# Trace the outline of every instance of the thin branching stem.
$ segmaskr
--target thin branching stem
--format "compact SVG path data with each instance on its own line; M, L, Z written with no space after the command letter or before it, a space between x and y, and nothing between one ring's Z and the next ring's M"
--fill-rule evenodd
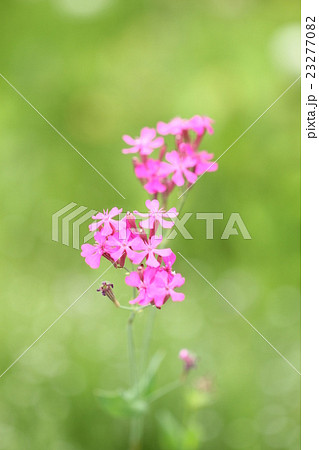
M150 403L153 402L158 399L170 392L181 386L182 384L181 380L176 380L172 382L165 385L159 389L155 391L149 396L148 400Z
M130 369L131 377L131 382L133 387L136 385L137 381L137 370L136 361L135 348L133 334L133 322L137 311L133 311L130 315L128 320L127 327L128 346L129 360Z
M143 343L143 348L141 354L141 364L140 362L141 371L144 371L145 369L148 357L150 342L152 334L154 322L156 311L156 307L153 306L148 314L148 319L145 332Z

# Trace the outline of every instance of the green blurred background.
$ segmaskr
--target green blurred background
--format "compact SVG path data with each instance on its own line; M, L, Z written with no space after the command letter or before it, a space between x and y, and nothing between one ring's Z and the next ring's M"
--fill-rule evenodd
M127 210L142 209L147 195L133 175L130 157L121 154L122 134L136 135L143 126L154 126L157 121L202 114L215 118L215 135L204 139L203 148L219 156L299 75L299 34L300 6L298 1L218 0L4 0L0 2L1 44L0 52L1 72L125 196L125 201L0 78L1 221L1 373L107 268L92 271L80 256L79 251L51 240L51 215L71 202L98 210L119 206ZM173 251L179 251L300 370L300 160L300 85L298 81L268 113L220 159L218 172L204 175L188 196L185 212L223 212L225 220L216 222L214 240L205 240L205 222L190 219L187 226L194 239L185 241L180 235L172 242ZM145 424L144 448L168 449L159 417L166 410L187 427L185 394L201 375L212 379L212 404L197 413L196 419L202 428L201 449L300 449L300 376L202 279L179 257L175 266L186 278L184 304L168 304L156 314L151 350L164 349L166 356L157 379L158 387L178 377L182 368L177 353L184 346L198 354L201 363L188 380L188 387L174 391L155 404ZM129 384L125 326L128 311L117 310L95 291L95 285L17 364L0 379L0 448L42 450L127 449L128 421L112 419L101 410L93 394L96 387L108 390ZM220 238L231 212L239 212L253 239L245 240L239 235L224 241ZM113 282L120 302L127 304L131 291L123 285L124 274L110 269L105 278ZM136 342L140 346L148 312L136 317ZM80 231L86 235L87 221ZM176 193L169 206L176 205Z

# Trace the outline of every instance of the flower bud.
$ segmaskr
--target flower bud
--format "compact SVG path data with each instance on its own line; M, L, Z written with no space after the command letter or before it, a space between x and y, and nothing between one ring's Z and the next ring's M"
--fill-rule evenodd
M184 372L186 373L191 369L196 367L196 356L191 354L187 349L182 349L179 353L179 357L184 363Z
M135 219L135 217L132 213L128 212L127 213L125 219L127 224L129 228L136 229L137 227Z
M138 265L137 272L141 280L143 280L144 275L144 271L145 269L143 264L142 263L139 267Z
M118 301L116 299L113 290L114 285L108 282L103 281L99 289L97 289L97 292L101 292L103 296L107 296L115 305L116 307L120 307L120 305Z

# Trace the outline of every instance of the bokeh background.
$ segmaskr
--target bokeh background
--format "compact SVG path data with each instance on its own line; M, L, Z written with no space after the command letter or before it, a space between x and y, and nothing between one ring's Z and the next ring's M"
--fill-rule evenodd
M200 0L4 0L0 2L1 44L0 50L1 72L127 198L123 200L11 88L0 78L1 236L1 302L0 307L1 373L106 269L106 265L95 271L86 266L79 251L51 240L51 215L71 202L98 210L114 206L142 210L147 195L134 177L129 156L121 155L122 134L136 135L143 126L154 126L157 121L202 114L215 118L215 134L205 138L203 147L219 156L299 75L299 2L288 0ZM190 219L187 226L194 239L185 241L179 234L172 244L173 250L180 252L299 369L300 365L300 168L300 86L298 81L221 159L218 172L205 175L190 192L184 210L191 212L222 212L225 220L216 222L214 240L205 240L205 222ZM165 436L169 422L200 428L199 445L190 438L183 448L259 450L263 449L300 449L299 404L300 376L228 306L224 300L179 257L176 266L186 278L184 304L169 304L156 314L151 350L164 349L166 356L157 378L158 387L179 377L182 363L176 357L181 347L190 348L201 360L185 386L155 402L145 424L144 449L170 449ZM128 421L108 417L98 404L93 393L97 387L108 390L129 384L125 326L128 311L117 310L95 291L94 285L0 381L0 448L42 450L127 449ZM186 394L201 376L211 380L211 405L190 414ZM245 241L241 235L220 239L231 212L239 212L253 239ZM126 305L131 293L123 284L124 274L111 269L105 277L114 283L119 300ZM140 346L148 313L136 317L136 346ZM169 206L176 205L176 193ZM80 230L84 236L88 222Z

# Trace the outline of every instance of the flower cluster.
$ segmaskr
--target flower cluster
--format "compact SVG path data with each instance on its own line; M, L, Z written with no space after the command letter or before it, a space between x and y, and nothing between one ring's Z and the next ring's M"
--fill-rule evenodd
M156 137L156 129L146 127L141 130L140 138L133 138L124 134L123 141L131 147L122 150L123 154L138 153L140 157L134 157L133 162L135 173L137 177L141 182L148 193L156 197L160 192L165 200L175 186L183 186L186 181L189 186L197 181L197 177L205 172L212 172L217 170L218 164L211 161L214 155L205 151L198 150L201 141L205 133L213 134L214 131L212 127L213 120L208 117L197 115L188 120L179 118L172 119L169 123L159 122L157 125L157 133L162 136ZM168 152L163 136L173 135L175 139L175 149ZM155 149L159 149L158 159L149 157Z
M172 269L176 257L170 248L158 248L162 241L162 237L156 234L159 227L170 228L174 225L173 220L178 214L175 208L166 211L161 208L157 199L145 201L149 213L140 213L136 211L127 214L117 221L113 218L122 214L122 209L114 208L109 211L104 211L92 217L96 221L89 226L90 231L97 231L94 235L95 244L82 244L82 255L87 263L92 269L99 268L102 256L112 262L115 267L125 268L126 258L136 265L136 271L132 271L125 279L127 285L135 287L138 292L137 297L129 302L133 304L145 305L152 304L159 308L170 298L174 301L184 301L184 294L176 292L174 289L183 285L185 280L180 274L176 274ZM143 218L137 226L137 216Z

